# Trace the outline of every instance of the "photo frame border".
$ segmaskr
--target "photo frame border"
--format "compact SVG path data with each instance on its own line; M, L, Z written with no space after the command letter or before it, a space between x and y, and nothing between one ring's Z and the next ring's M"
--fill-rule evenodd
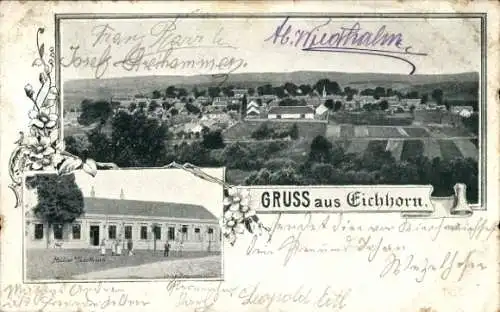
M54 14L55 30L55 59L59 61L61 53L61 33L61 20L84 19L143 19L166 18L180 18L187 19L194 18L198 19L203 18L211 19L230 18L245 18L249 19L254 18L282 18L286 17L295 18L378 18L382 19L407 18L429 18L450 19L479 18L481 22L480 30L481 46L481 62L479 76L479 104L478 173L479 199L477 203L470 203L471 208L476 211L487 211L487 205L486 201L487 195L487 159L486 155L487 147L487 70L487 12L477 13L439 13L435 12L425 13L337 13L300 12L260 13L255 14L243 13L204 13L194 12L192 13L157 13L153 14L143 13L64 13ZM61 69L60 62L55 62L55 84L58 90L63 90L61 87ZM64 120L64 104L61 96L59 103L59 109L61 120ZM60 140L64 140L64 125L62 122L59 131ZM441 198L450 198L448 197L438 197ZM373 187L378 186L375 183Z

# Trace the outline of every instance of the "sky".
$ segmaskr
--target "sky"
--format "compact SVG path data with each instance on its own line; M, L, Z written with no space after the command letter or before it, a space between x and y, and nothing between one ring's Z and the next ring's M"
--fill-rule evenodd
M120 199L120 194L123 189L125 199L132 200L184 203L189 204L202 205L216 216L220 216L222 211L223 188L216 183L207 181L199 178L190 173L180 169L148 169L101 170L94 178L82 170L75 172L75 181L82 191L84 197L91 197L91 192L93 187L95 193L95 197L114 199ZM222 179L224 175L224 168L203 168L202 170L206 173L217 178ZM26 203L28 209L36 204L36 197L33 192L25 189Z
M62 80L93 78L129 77L145 75L185 75L256 72L282 72L303 71L370 72L408 74L411 70L410 63L414 65L416 74L446 74L475 71L480 71L480 20L476 18L439 19L435 18L418 19L414 18L381 19L311 18L291 18L286 21L284 17L274 18L194 18L78 20L70 19L61 21L61 70ZM343 45L348 48L376 49L380 53L393 55L389 57L360 54L305 51L293 40L304 42L307 30L317 35L318 41L324 33L328 37L336 33L341 34L342 29L357 28L358 37L369 31L373 36L382 29L383 33L399 34L400 45ZM283 34L286 27L290 26L289 39L285 44L280 44L281 37L275 42L273 37L280 25L285 25L278 34ZM155 66L163 58L169 66ZM139 65L124 61L141 60ZM406 55L404 51L410 51L420 55ZM214 66L203 66L203 64L217 64ZM160 48L163 52L155 54ZM146 54L138 58L139 53ZM204 63L211 60L215 63Z

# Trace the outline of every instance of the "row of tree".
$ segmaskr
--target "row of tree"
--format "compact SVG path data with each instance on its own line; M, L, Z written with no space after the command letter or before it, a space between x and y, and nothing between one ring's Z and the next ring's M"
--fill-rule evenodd
M367 88L360 90L347 86L343 88L335 81L325 78L319 80L313 84L302 84L298 85L291 82L287 82L281 85L264 84L255 88L250 87L246 89L248 95L252 96L259 95L274 95L280 98L284 98L289 96L308 95L317 94L322 95L324 90L329 95L342 95L347 97L347 100L351 100L356 95L372 96L377 100L383 97L397 96L400 98L421 98L425 103L430 96L426 93L420 95L417 91L409 91L405 92L383 87ZM159 99L163 97L176 98L180 98L185 97L189 94L195 97L203 96L207 96L212 98L221 96L232 97L235 95L234 90L237 88L233 85L227 86L212 86L204 89L194 86L190 93L185 88L172 86L167 87L164 93L156 89L152 93L152 99ZM431 92L430 97L435 100L438 104L442 104L444 92L440 89L436 89Z

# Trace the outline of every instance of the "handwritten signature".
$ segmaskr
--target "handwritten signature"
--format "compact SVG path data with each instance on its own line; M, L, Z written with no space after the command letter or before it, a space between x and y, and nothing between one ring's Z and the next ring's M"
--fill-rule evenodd
M413 52L411 45L405 45L402 32L394 33L387 31L386 25L382 25L376 32L373 32L363 29L360 23L356 22L351 26L343 26L338 30L333 32L324 29L331 23L331 18L325 22L308 29L302 29L293 24L287 16L276 28L271 35L264 40L273 44L298 48L304 51L357 54L372 55L395 59L404 62L410 66L410 75L414 73L416 69L416 65L404 56L426 56L427 53Z
M224 38L224 27L219 28L212 36L199 34L190 35L182 34L178 30L179 17L169 21L161 21L153 25L146 34L135 33L129 34L116 30L108 23L98 25L92 28L91 33L93 40L91 46L97 52L97 55L91 55L78 44L69 45L68 57L62 57L60 61L63 67L86 68L92 69L95 78L101 78L112 68L122 69L129 72L134 71L182 70L186 69L198 72L212 73L212 72L229 74L247 66L247 61L243 58L237 57L230 54L218 53L215 57L204 56L202 51L209 49L230 50L238 49L226 42ZM192 57L186 57L182 52L187 49L196 49L201 52Z
M470 250L465 255L457 251L448 251L440 258L433 261L427 257L422 260L417 260L416 254L411 254L405 257L404 258L394 253L389 254L379 277L383 278L389 275L398 276L406 273L411 274L415 274L415 281L421 283L424 281L428 273L433 272L439 273L442 280L447 280L452 274L456 272L456 281L460 282L468 271L475 270L483 271L487 268L486 264L479 261L474 261L473 257L477 250Z

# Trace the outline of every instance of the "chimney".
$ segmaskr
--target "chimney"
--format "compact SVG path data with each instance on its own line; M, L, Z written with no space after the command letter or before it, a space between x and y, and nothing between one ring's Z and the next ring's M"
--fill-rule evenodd
M95 190L93 185L90 192L90 196L92 197L95 197Z
M125 197L124 192L122 187L120 194L120 199L123 199L121 200L125 199Z

